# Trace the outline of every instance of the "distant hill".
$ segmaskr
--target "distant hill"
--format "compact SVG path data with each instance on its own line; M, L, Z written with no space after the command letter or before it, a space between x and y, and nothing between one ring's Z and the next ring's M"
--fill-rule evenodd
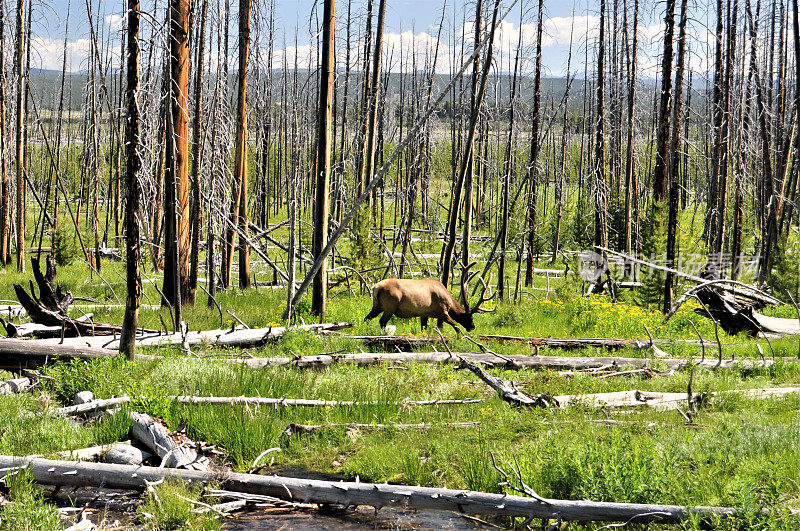
M42 69L32 69L30 77L31 89L39 109L53 111L57 108L61 85L61 71ZM67 73L64 82L64 95L65 111L80 111L84 105L88 83L88 72L79 72ZM547 106L552 102L556 105L562 100L567 84L567 79L563 77L544 77L542 81L542 91L543 105ZM487 101L495 101L495 92L499 92L499 101L507 101L510 94L512 76L508 74L499 74L492 77L487 88ZM388 79L387 98L390 101L398 99L401 88L410 88L411 74L390 73L384 80ZM574 78L571 85L569 105L575 109L584 103L584 90L593 90L593 83L586 84L583 79ZM524 102L530 102L533 92L533 78L528 76L522 76L519 80L518 98ZM434 81L434 93L438 94L450 81L450 75L436 74ZM641 80L640 96L649 98L655 88L654 80ZM360 82L360 72L352 72L350 79L350 96L358 93ZM303 86L313 86L308 79L311 72L305 70L297 72L298 83ZM112 85L109 89L116 92L119 78L118 72L110 72L107 77L107 82ZM468 95L469 76L464 76L462 88ZM213 73L207 77L207 83L214 83ZM235 79L235 72L231 72L231 83ZM451 94L447 94L445 101L451 100ZM343 81L340 77L339 88L343 87ZM272 75L278 79L277 71ZM234 90L229 92L234 98ZM256 81L251 77L254 86Z

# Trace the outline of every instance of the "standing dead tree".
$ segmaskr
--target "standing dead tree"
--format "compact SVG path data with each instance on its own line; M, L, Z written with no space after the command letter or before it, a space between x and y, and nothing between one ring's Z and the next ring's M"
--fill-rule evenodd
M5 66L5 2L0 0L0 267L5 268L9 260L10 252L10 213L11 209L10 192L11 183L7 171L8 144L6 126L6 89Z
M25 148L25 142L23 134L25 115L24 103L26 92L26 80L23 60L25 45L24 21L25 15L25 0L17 0L16 13L16 35L15 66L17 77L16 115L15 140L16 154L15 158L16 166L16 232L17 236L16 249L16 263L18 271L25 272L25 227L26 223Z
M137 93L139 89L139 52L140 0L128 0L127 25L126 87L125 98L126 117L125 126L125 171L126 201L125 225L126 265L126 276L127 296L119 349L129 360L135 357L135 336L138 323L138 315L142 289L141 275L139 270L140 254L139 215L140 211L141 189L139 178L141 163L138 150L139 146L139 111L137 103Z
M595 183L595 233L594 240L595 244L607 248L608 238L608 206L606 176L605 115L605 21L606 0L600 0L600 11L597 69L597 100L595 142L594 179Z
M448 217L447 240L444 250L442 264L442 283L447 286L451 275L453 258L456 241L456 231L462 192L469 164L469 158L476 132L479 115L478 111L484 98L488 76L492 65L493 43L500 4L500 0L496 0L493 12L492 24L489 33L489 40L478 89L470 117L469 127L459 171L454 187L452 201L452 207ZM480 47L476 45L476 50L472 57L479 57Z
M322 44L322 63L320 73L317 148L314 224L312 251L315 257L320 255L327 241L329 210L330 212L330 176L331 172L330 161L332 148L331 137L334 71L335 67L334 50L335 26L335 0L325 0L324 4ZM327 266L324 261L322 266L315 277L312 296L312 312L320 317L320 322L324 322L328 287Z
M170 0L168 10L169 48L169 109L167 114L166 157L164 177L164 211L165 215L164 238L165 245L164 282L163 292L166 303L172 307L175 315L174 324L176 331L180 323L180 307L184 300L188 301L189 287L188 281L189 267L190 233L188 194L188 96L189 62L189 18L190 0Z

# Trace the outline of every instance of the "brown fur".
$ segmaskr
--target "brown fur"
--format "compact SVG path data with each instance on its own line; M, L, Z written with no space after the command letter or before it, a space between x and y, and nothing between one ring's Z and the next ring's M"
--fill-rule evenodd
M423 329L427 327L427 323L430 318L437 319L437 324L441 328L443 322L447 322L457 330L459 324L469 331L475 328L473 321L473 313L460 304L440 281L432 278L426 279L405 279L389 278L377 283L373 287L373 307L366 317L365 321L375 318L382 313L380 320L381 327L385 327L391 317L409 318L420 317Z

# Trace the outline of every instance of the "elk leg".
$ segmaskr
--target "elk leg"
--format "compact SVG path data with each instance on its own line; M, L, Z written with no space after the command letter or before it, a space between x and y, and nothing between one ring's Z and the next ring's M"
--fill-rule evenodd
M381 328L385 328L393 314L385 312L384 312L379 321Z
M459 335L462 333L458 327L458 324L449 314L445 312L444 315L444 320L454 328ZM439 322L439 326L441 327L441 319Z
M365 316L364 320L365 322L375 318L376 317L380 314L382 310L378 308L373 307L369 313Z
M426 330L428 326L428 317L422 317L420 318L421 326L421 330Z

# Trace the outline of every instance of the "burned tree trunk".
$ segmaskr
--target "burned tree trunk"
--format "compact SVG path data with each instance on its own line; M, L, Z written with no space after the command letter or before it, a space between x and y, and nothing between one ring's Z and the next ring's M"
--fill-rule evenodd
M317 146L317 167L315 198L314 227L312 250L315 257L319 256L327 243L328 221L330 206L330 169L333 84L335 66L334 53L335 23L335 0L325 0L324 7L322 61L320 77ZM325 261L314 279L312 298L312 312L320 317L320 322L324 322L327 297L327 266Z
M42 325L62 328L64 336L107 334L116 334L121 332L121 327L115 325L89 322L68 318L67 309L74 299L71 293L62 291L62 287L54 284L56 273L55 260L52 254L48 254L46 260L46 271L43 276L40 270L38 257L32 256L31 260L34 277L39 293L38 298L35 293L33 282L30 282L30 296L20 284L13 285L17 297L20 303L34 322Z
M248 231L248 188L249 184L247 126L247 91L250 36L251 0L240 0L239 11L239 57L238 90L235 180L239 189L238 209L232 220L238 225L240 237L239 252L239 286L243 289L250 287L249 247L246 239Z
M17 75L16 120L15 132L16 162L16 185L17 191L16 196L17 200L16 221L17 234L16 261L18 271L24 272L25 268L24 252L25 248L25 231L26 217L24 168L25 164L25 143L23 135L25 112L24 105L26 90L26 79L23 61L25 44L24 22L25 10L25 0L17 0L15 66Z
M176 328L180 322L180 304L188 298L189 251L190 245L190 226L188 202L188 120L189 22L190 0L171 0L169 8L169 55L170 71L169 94L170 108L167 112L166 158L164 187L165 239L164 295L167 303L174 308Z
M665 23L664 43L662 63L662 84L660 97L654 177L653 198L655 206L667 198L667 189L669 154L669 143L672 100L672 66L675 4L675 0L667 0Z
M200 237L202 228L201 201L201 184L200 167L203 156L203 147L202 142L205 137L201 132L201 128L203 113L202 101L203 97L205 42L206 24L208 0L202 0L202 5L200 17L200 32L197 44L197 53L194 95L193 146L191 173L191 201L190 208L192 225L189 260L190 264L188 284L187 303L192 304L196 303L196 296L198 276ZM213 268L208 273L213 276Z
M679 29L678 52L675 83L675 100L670 151L669 176L670 180L669 193L669 203L667 245L667 266L674 269L677 250L677 239L679 220L680 192L679 187L680 169L681 121L682 115L683 85L686 46L687 0L682 0ZM665 314L670 311L672 304L674 284L674 274L667 271L665 278L665 284L663 310Z
M135 355L135 336L138 323L138 315L142 289L141 277L139 268L140 256L138 219L140 207L141 187L139 181L139 174L141 163L138 150L139 142L139 113L136 97L139 86L139 16L140 0L128 0L128 15L127 56L126 116L125 137L126 155L125 182L127 195L125 219L126 271L127 297L120 342L120 351L132 360ZM47 257L49 274L51 259ZM53 277L56 270L53 266Z
M443 255L442 266L442 283L447 286L451 275L456 236L456 228L458 220L458 215L463 187L468 165L468 154L475 137L478 119L478 112L484 97L487 80L491 68L493 51L493 43L500 4L500 0L497 0L494 7L492 23L487 50L477 94L475 101L476 105L472 110L467 137L465 142L464 153L455 185L451 202L452 208L448 218L447 239Z
M541 146L540 131L541 78L542 58L543 5L543 0L539 0L536 37L536 53L534 79L534 96L532 112L530 157L528 166L530 189L530 194L528 205L527 224L528 222L527 245L528 249L527 264L525 271L525 285L530 286L532 282L536 250L536 233L538 190L538 174L539 154ZM602 70L602 61L597 69ZM601 28L601 42L603 33ZM603 19L601 14L601 26ZM602 72L597 75L602 76Z
M595 190L595 232L594 241L596 245L607 247L608 241L608 225L607 190L605 168L606 161L605 132L605 80L604 76L605 46L604 42L605 34L605 0L600 0L600 14L597 71L597 117L595 135L595 158L594 162Z
M4 269L8 262L10 237L10 212L11 208L10 195L10 180L7 172L8 148L8 143L6 131L6 96L5 67L5 2L0 2L0 267Z

